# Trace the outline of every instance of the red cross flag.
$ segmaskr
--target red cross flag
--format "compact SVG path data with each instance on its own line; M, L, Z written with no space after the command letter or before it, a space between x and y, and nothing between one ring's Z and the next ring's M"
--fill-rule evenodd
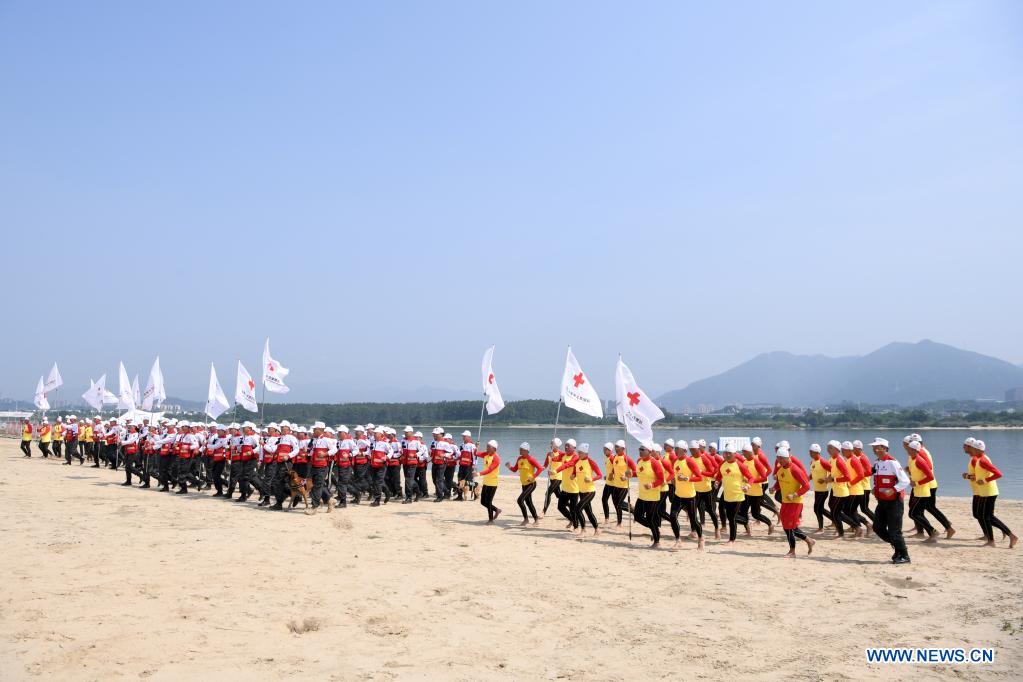
M628 433L641 442L647 442L653 439L652 427L655 422L664 418L664 414L660 409L640 388L636 382L630 370L619 356L616 371L616 396L618 421L624 424Z
M237 370L237 377L235 397L235 402L250 412L258 412L258 407L255 396L255 383L239 359Z
M493 356L495 350L495 346L491 346L485 353L482 364L482 375L484 395L486 400L486 412L491 415L495 414L504 408L505 404L497 384L492 364Z
M569 346L566 360L561 389L561 397L565 406L587 415L599 418L603 417L603 411L599 397L589 378L582 370L570 347Z
M285 385L283 381L290 371L270 356L269 341L267 337L262 359L263 365L263 383L266 390L275 393L287 393L290 389Z

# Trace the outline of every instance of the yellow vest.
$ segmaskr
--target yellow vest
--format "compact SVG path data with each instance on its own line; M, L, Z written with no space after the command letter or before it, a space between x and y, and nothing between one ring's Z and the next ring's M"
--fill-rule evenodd
M63 433L64 431L61 423L58 422L54 425L53 430L53 438L56 440L61 440L63 437Z
M496 466L491 472L482 477L482 484L489 486L497 486L499 478L499 471ZM489 468L495 456L491 454L483 454L484 465L483 470L485 470Z
M690 481L682 481L678 480L679 476L691 478L696 474L689 466L684 457L679 457L674 464L675 484L675 492L676 496L687 499L696 497L696 485Z
M667 457L657 458L655 457L661 464L664 475L664 481L660 488L660 492L666 492L670 489L671 475L672 471L671 469L672 465L670 461Z
M521 484L524 486L534 482L536 477L536 471L528 457L520 456L517 461L517 468Z
M23 425L22 438L23 441L30 441L32 438L31 426L27 425Z
M563 472L558 472L557 469L561 466L563 455L560 451L554 451L555 455L548 454L549 458L548 475L550 480L554 480L561 481L563 478Z
M763 495L763 487L761 483L753 483L749 485L749 489L746 493L747 496L755 497ZM756 467L755 457L752 459L745 459L745 463L748 471L757 479L759 479L759 473Z
M648 484L652 485L655 482L656 476L653 469L652 459L645 460L641 458L636 464L637 472L637 478L639 482L639 499L646 501L658 501L660 498L660 487L654 487L648 490L644 487Z
M997 480L987 481L983 484L979 483L976 484L977 494L982 497L998 496L998 489ZM978 478L982 478L986 479L991 473L979 465L983 461L991 462L985 454L982 457L977 459L977 462L972 473Z
M812 489L816 492L827 492L829 488L828 482L822 483L817 480L826 478L828 473L821 462L821 458L811 459L810 464L810 470Z
M930 489L934 489L938 487L936 467L935 466L933 458L929 452L925 447L921 446L921 452L926 456L927 460L931 467L934 478L928 485Z
M579 492L579 478L571 478L574 471L574 465L565 469L562 473L562 491L571 494ZM578 456L575 454L569 455L566 453L563 460L558 466L563 466L569 463L574 458Z
M45 424L40 427L40 438L39 436L40 443L50 443L52 439L52 432L51 427L47 424Z
M595 484L593 480L594 474L589 458L584 459L580 458L575 465L576 482L579 488L579 493L589 493L595 491Z
M613 455L605 458L605 475L606 473L605 485L618 488L623 488L627 484L619 479L623 476L628 467L624 456Z
M916 465L916 459L921 456L917 453L916 457L911 457L909 463L909 471L911 480L913 484L913 496L922 498L930 496L930 486L926 484L917 486L917 482L923 479L925 475L921 469Z
M693 455L692 459L696 467L695 471L701 475L702 480L695 484L695 490L700 493L712 491L712 482L709 478L705 476L705 470L703 462L699 455Z
M850 492L848 482L840 482L836 480L831 485L831 492L833 497L840 498L844 498L849 496ZM832 465L831 475L836 479L842 476L838 463L843 461L848 469L848 464L841 454L831 458L831 467Z
M782 503L802 503L804 497L801 495L794 499L790 500L788 495L799 491L800 485L791 472L790 468L779 466L776 475L782 498Z
M730 502L739 502L745 500L745 494L741 486L747 482L740 469L738 460L734 460L730 462L726 461L721 464L720 471L724 500Z

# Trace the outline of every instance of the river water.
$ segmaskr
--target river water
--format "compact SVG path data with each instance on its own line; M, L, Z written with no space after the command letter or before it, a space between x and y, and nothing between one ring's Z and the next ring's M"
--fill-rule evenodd
M969 459L962 449L962 442L971 435L985 441L988 455L1004 475L998 482L1000 498L1023 499L1023 429L1009 430L951 430L920 430L925 445L934 458L941 495L968 496L972 495L967 481L961 478ZM815 442L824 446L828 440L862 440L866 446L877 435L890 441L892 453L905 465L907 457L901 445L902 439L910 431L880 430L783 430L762 429L745 433L737 429L711 429L696 431L677 428L655 429L655 439L661 442L666 438L691 440L702 438L711 441L723 436L761 436L766 452L770 455L776 442L786 439L803 462L808 463L808 447ZM516 455L519 444L524 441L531 443L533 453L540 461L553 434L553 429L489 427L484 424L483 438L498 440L503 461ZM588 442L599 464L603 466L602 447L604 443L624 438L623 429L558 427L558 437L563 439L574 438L578 443ZM637 455L638 442L629 438L629 452L634 459ZM456 435L464 429L448 427ZM429 429L423 428L424 434L429 435ZM872 460L873 454L865 447Z

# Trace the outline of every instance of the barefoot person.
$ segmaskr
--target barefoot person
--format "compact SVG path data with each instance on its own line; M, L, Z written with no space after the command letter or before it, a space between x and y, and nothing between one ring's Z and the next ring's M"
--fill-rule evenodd
M578 448L578 456L573 473L579 488L579 499L576 505L576 519L579 524L581 533L585 527L584 514L593 527L593 536L599 535L599 529L597 520L592 508L592 502L595 496L595 481L601 478L602 474L596 462L589 455L589 443L581 443Z
M532 513L533 525L539 525L539 518L533 503L532 495L536 487L536 480L544 468L530 455L530 446L529 442L523 442L519 449L519 455L514 464L510 463L506 465L509 470L519 474L522 491L516 500L523 517L522 526L528 525L529 521L528 513Z
M745 498L745 493L753 482L755 478L749 471L744 462L736 459L733 446L728 445L722 448L723 460L718 470L716 478L721 484L723 499L722 507L725 517L723 521L728 523L729 538L728 543L732 545L735 541L738 510Z
M550 449L547 454L544 461L543 466L548 472L548 485L545 494L544 506L541 514L541 518L546 514L553 495L556 503L560 503L561 491L562 475L559 470L561 465L564 454L560 449L562 445L562 441L558 438L552 439Z
M1018 537L1000 520L994 515L995 503L998 496L998 490L997 479L1001 478L1002 474L994 465L985 452L986 446L983 440L975 440L972 447L978 455L971 464L971 482L976 484L977 495L980 497L979 514L986 541L984 546L991 547L996 546L992 529L997 528L1004 534L1009 536L1009 549L1014 548L1018 541Z
M671 512L672 517L677 521L680 511L685 510L690 525L691 533L695 533L698 540L698 550L704 550L704 543L702 525L699 520L697 506L697 485L703 481L698 463L687 450L680 447L677 451L678 456L673 465L674 493ZM680 545L680 541L676 540L676 547Z
M484 463L483 468L480 474L482 483L482 492L480 498L481 505L488 510L488 524L492 524L500 514L502 510L493 505L493 501L496 494L500 472L499 468L500 458L497 452L498 444L496 440L490 440L487 444L487 448L482 458Z
M616 527L621 527L623 518L623 511L630 513L628 498L630 479L637 475L636 464L627 454L625 440L619 440L614 443L614 453L607 468L605 479L605 490L611 489L611 501L614 506L616 515ZM609 522L609 515L605 509L605 522Z
M924 444L920 434L914 433L908 436L909 439L920 443L920 452L929 464L934 478L929 485L930 489L930 496L931 500L928 506L928 511L934 518L944 529L946 533L946 539L952 538L956 532L947 518L938 508L937 503L938 480L937 479L937 469L931 454Z
M665 476L659 461L652 457L652 450L650 444L642 444L639 451L640 457L636 465L636 475L639 485L638 499L634 511L636 522L650 529L652 541L650 548L659 548L661 518L659 514L660 490Z
M827 479L829 469L825 467L821 446L817 443L812 443L809 450L810 462L810 472L814 494L814 504L813 509L818 524L817 533L824 532L824 519L832 520L831 512L827 508L830 485Z
M930 483L933 479L933 472L928 461L920 452L922 445L917 441L910 441L907 448L909 452L909 472L913 487L913 496L910 501L909 516L927 535L926 543L932 544L937 542L937 532L924 515L930 507L932 501Z
M778 460L778 468L775 474L776 478L775 488L781 495L782 500L780 512L781 521L789 546L789 551L786 556L795 557L796 539L801 540L806 543L808 556L812 551L815 542L806 536L799 527L803 505L803 497L810 489L810 484L803 470L791 465L789 448L780 448L776 453Z
M875 512L874 531L878 538L892 545L894 552L891 563L898 564L909 564L910 559L902 532L902 521L904 512L903 493L910 485L910 480L900 463L889 454L889 442L882 438L876 438L870 445L877 459L873 469L873 493L876 500Z

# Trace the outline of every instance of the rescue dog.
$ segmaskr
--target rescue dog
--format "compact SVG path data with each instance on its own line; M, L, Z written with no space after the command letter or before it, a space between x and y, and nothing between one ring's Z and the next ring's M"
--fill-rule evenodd
M477 491L478 483L474 480L462 480L457 483L458 495L464 500L476 501L477 497Z
M292 470L287 473L289 477L288 482L290 505L289 509L297 505L299 497L304 502L305 510L309 510L309 496L313 487L313 482L311 478L301 478L296 471Z

